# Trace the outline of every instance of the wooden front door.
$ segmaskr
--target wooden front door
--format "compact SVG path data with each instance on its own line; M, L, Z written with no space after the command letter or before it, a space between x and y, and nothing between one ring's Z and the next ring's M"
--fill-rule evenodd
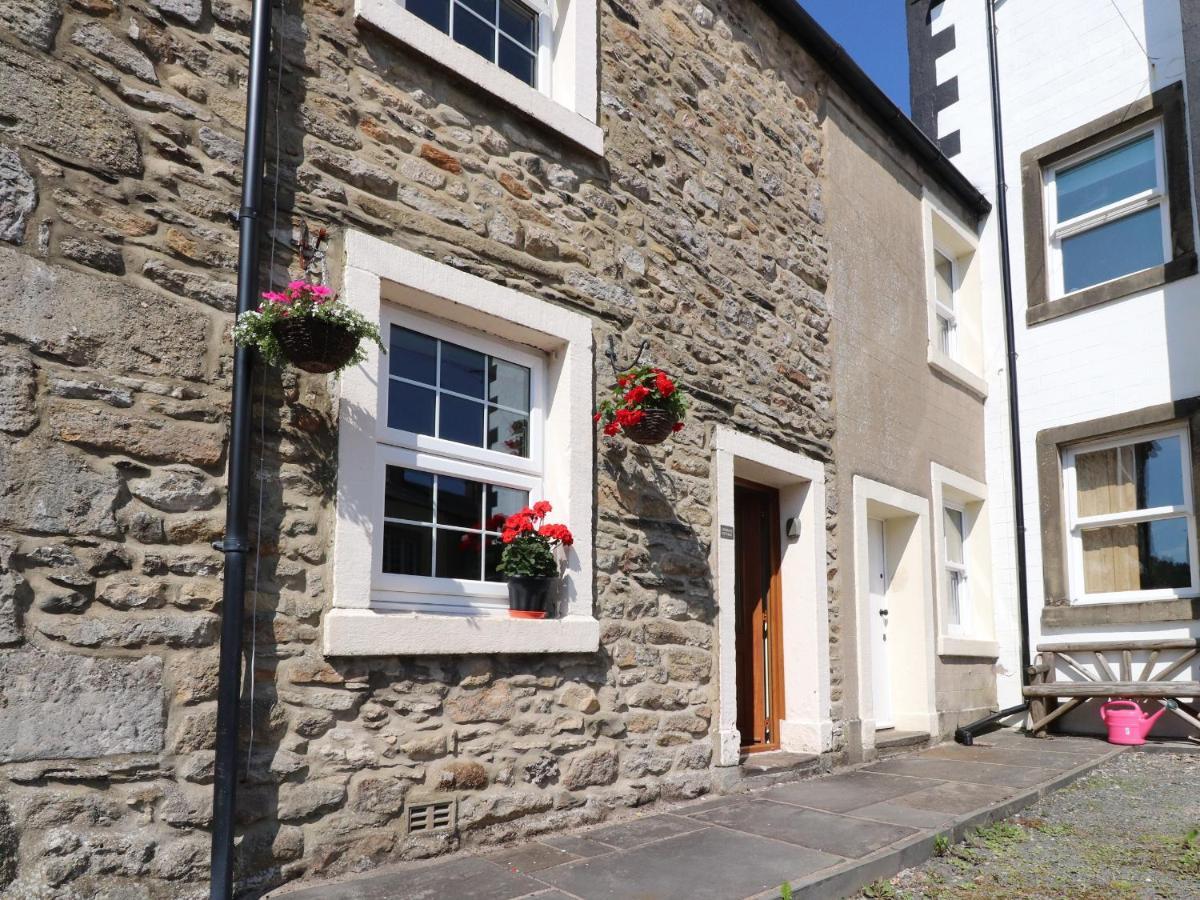
M735 485L736 629L737 690L738 710L737 723L744 751L750 752L779 749L779 723L783 708L782 621L781 610L779 497L776 489L739 480Z

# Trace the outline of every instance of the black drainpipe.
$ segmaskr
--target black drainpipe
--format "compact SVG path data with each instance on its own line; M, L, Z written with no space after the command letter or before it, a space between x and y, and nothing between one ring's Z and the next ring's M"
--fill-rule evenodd
M987 22L987 36L995 173L995 206L998 228L1001 271L1001 290L1004 314L1011 455L1019 618L1020 622L1020 660L1021 682L1023 687L1028 681L1027 667L1032 664L1029 642L1030 627L1028 602L1024 502L1018 395L1017 360L1008 219L1000 88L995 16L995 0L984 0ZM966 745L972 744L975 733L987 729L1002 720L1027 709L1027 702L998 712L959 728L955 731L955 740Z
M213 806L210 889L211 900L229 900L233 892L233 856L243 620L248 539L247 512L251 414L252 354L250 348L236 348L234 358L225 534L216 548L224 554L224 566ZM241 207L239 215L239 247L237 309L239 314L256 307L259 300L258 218L264 166L263 140L267 63L270 51L270 0L253 0Z

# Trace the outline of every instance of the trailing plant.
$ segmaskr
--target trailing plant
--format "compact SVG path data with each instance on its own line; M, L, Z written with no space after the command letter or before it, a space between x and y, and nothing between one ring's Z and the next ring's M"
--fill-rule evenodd
M347 305L338 300L336 295L328 286L295 279L281 292L265 292L257 309L240 314L233 331L234 339L238 346L257 348L266 363L277 366L287 360L276 331L277 325L299 319L310 318L340 327L358 339L359 343L351 357L338 371L363 361L366 355L362 342L368 339L384 350L378 326Z
M683 418L688 408L686 394L664 370L647 366L637 366L626 371L618 377L609 397L598 405L594 418L596 424L603 423L604 434L611 436L642 422L648 411L657 410L668 413L675 421L672 431L679 432L684 426Z
M542 500L506 518L501 536L504 547L497 570L511 577L556 577L560 572L554 549L559 546L570 546L573 542L573 537L566 525L545 522L545 516L552 511L551 503Z

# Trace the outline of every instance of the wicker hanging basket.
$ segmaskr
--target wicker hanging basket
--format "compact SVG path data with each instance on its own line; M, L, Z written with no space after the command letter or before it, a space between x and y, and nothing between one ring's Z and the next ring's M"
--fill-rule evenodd
M678 420L672 413L662 410L654 409L645 409L643 418L635 425L628 425L623 427L623 432L630 440L643 445L656 445L665 441L672 433L675 425Z
M310 373L326 374L339 370L349 362L358 347L359 338L342 326L324 320L306 316L280 320L273 327L275 335L288 361L297 368Z

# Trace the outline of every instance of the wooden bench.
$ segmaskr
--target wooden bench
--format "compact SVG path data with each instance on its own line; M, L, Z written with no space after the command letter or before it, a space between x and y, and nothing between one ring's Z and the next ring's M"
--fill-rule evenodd
M1030 700L1030 731L1037 737L1045 737L1047 725L1091 698L1154 699L1195 728L1200 729L1200 710L1180 698L1200 698L1200 681L1170 681L1200 654L1200 639L1183 639L1050 643L1039 645L1035 663L1027 668L1029 682L1023 689L1024 696ZM1147 652L1149 656L1135 679L1133 657L1135 652ZM1099 677L1083 666L1076 658L1091 653ZM1060 665L1083 680L1057 681ZM1161 671L1154 671L1163 655ZM1065 703L1057 705L1060 698L1068 698Z

